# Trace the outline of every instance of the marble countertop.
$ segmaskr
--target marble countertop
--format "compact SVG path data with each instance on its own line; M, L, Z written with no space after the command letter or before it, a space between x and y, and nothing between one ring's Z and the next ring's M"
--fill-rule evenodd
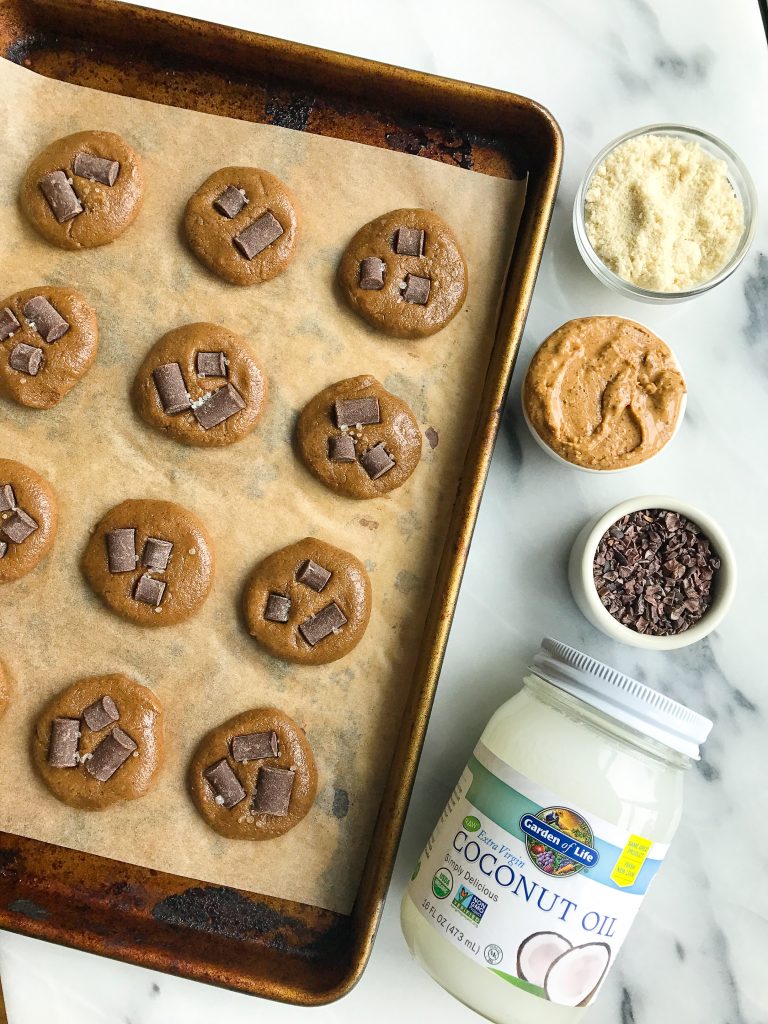
M250 5L231 0L159 0L153 6L530 95L548 106L562 126L566 142L563 180L480 517L383 922L368 971L352 995L334 1005L309 1011L263 1002L7 934L0 935L0 970L10 1024L128 1024L240 1022L440 1020L456 1024L480 1019L443 992L410 959L398 928L398 901L411 869L486 719L514 688L542 635L553 634L664 690L714 719L716 725L701 762L689 773L685 816L677 840L589 1020L593 1024L700 1024L767 1024L768 883L768 788L765 784L768 698L761 648L768 566L764 521L768 500L766 407L768 399L768 225L763 217L751 255L729 281L695 301L662 308L618 298L598 283L582 265L571 232L571 207L580 176L598 149L630 127L673 120L702 127L729 141L752 170L764 209L768 207L768 133L765 129L768 56L757 0L616 0L474 0L407 0L377 6L333 0ZM583 520L624 498L650 492L678 494L710 512L730 534L741 568L735 608L717 633L693 648L666 655L647 654L607 641L580 616L568 592L565 565L568 548ZM691 388L686 420L676 441L651 466L601 478L554 464L530 439L520 416L519 385L526 362L543 337L570 317L609 312L642 320L673 345Z

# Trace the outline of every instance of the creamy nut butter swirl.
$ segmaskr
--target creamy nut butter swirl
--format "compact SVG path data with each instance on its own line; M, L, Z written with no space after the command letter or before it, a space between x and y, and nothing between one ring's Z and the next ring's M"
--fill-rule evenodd
M642 462L656 454L674 436L686 390L684 379L668 346L648 329L633 321L614 316L597 316L571 320L560 327L543 342L530 364L525 381L523 399L527 416L536 433L555 453L571 463L588 469L609 470L622 469Z

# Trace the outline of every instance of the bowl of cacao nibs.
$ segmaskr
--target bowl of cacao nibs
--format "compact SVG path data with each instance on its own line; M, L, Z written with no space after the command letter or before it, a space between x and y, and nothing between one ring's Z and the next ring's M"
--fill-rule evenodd
M675 497L654 495L628 499L587 523L574 543L569 560L569 581L575 601L586 618L606 635L627 644L650 650L674 650L700 641L719 625L732 603L736 585L736 564L730 543L718 524L702 511Z

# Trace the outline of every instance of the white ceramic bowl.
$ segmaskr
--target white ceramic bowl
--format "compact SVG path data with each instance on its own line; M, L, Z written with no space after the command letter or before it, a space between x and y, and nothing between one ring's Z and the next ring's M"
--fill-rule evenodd
M662 123L644 126L631 131L614 140L597 154L584 176L575 197L573 216L573 230L578 249L587 266L601 282L626 297L652 303L663 304L683 301L708 291L729 277L737 268L748 252L753 240L757 223L757 195L754 184L748 170L735 152L721 140L703 130L683 125ZM632 284L609 269L594 250L587 234L584 218L586 195L592 177L599 166L612 151L628 140L646 134L667 135L698 144L712 156L725 162L730 183L742 203L744 211L744 229L737 247L727 262L713 277L686 290L673 292L658 292Z
M687 390L683 397L673 432L665 444L653 455L637 464L616 469L598 469L581 466L564 458L554 451L538 433L529 418L524 400L525 388L525 382L530 364L524 375L520 391L520 398L524 420L531 435L541 449L557 462L582 472L601 475L613 475L627 472L649 463L668 447L678 432L683 421L687 405ZM668 343L664 342L669 350L673 363L683 378L687 388L687 380L676 354ZM636 320L630 320L654 335L650 328Z
M608 637L631 646L654 651L667 651L689 646L704 638L718 626L730 608L736 590L737 572L734 554L726 535L714 520L695 506L669 495L645 495L624 501L589 521L580 532L571 550L568 569L569 581L573 596L580 610L593 625ZM694 522L709 539L721 562L721 569L715 574L712 603L699 621L687 630L677 635L660 637L639 633L619 623L602 604L593 581L593 561L600 540L606 531L623 516L642 509L664 509L679 513Z

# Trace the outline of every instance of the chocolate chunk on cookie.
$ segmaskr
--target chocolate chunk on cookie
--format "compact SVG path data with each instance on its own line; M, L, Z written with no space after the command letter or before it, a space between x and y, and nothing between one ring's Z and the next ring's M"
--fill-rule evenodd
M367 627L371 610L371 589L369 577L362 563L350 553L314 538L307 538L267 556L252 572L244 593L244 613L249 632L260 644L277 657L304 664L325 664L345 656L359 643Z
M134 407L144 421L179 442L199 447L219 447L241 440L255 428L264 410L268 395L267 379L242 337L219 325L208 323L196 323L174 329L162 337L146 356L134 380L132 395Z
M400 487L414 471L421 457L422 439L417 421L405 402L390 393L373 377L366 375L337 382L319 393L308 403L299 416L296 433L298 451L307 468L326 486L340 494L359 499L374 498Z
M144 180L140 158L118 134L101 131L83 131L57 140L35 157L24 176L20 192L20 206L34 228L51 243L65 249L92 248L110 243L125 231L135 219L143 202Z
M85 810L103 810L116 803L141 797L153 786L161 766L163 757L163 712L159 702L151 690L120 674L81 679L55 696L42 711L36 722L31 744L31 755L36 770L56 798L73 807Z
M208 825L223 836L235 839L266 840L278 837L298 825L311 809L317 790L317 770L313 754L305 733L295 721L276 708L257 708L236 716L214 728L201 741L189 766L189 786L195 805Z
M48 554L55 539L58 523L58 502L52 487L44 478L28 467L15 461L0 459L0 584L13 582L33 571Z
M176 624L193 616L206 600L213 582L214 560L212 543L206 529L196 516L182 507L171 502L150 500L128 500L112 509L93 530L81 560L82 571L92 589L110 609L133 623L154 627Z
M206 180L188 201L184 220L185 230L190 247L199 260L216 275L231 283L241 285L257 284L274 278L284 270L294 255L298 236L298 224L295 201L289 189L277 178L266 171L250 167L226 167L217 171Z
M395 337L414 338L429 336L445 327L461 308L466 297L468 277L465 259L450 227L438 215L422 209L400 209L380 217L361 228L348 245L338 268L338 279L343 293L350 306L374 327Z
M94 362L98 350L99 334L95 311L80 293L70 288L43 285L15 293L0 302L0 308L6 315L5 321L0 314L0 393L22 405L38 409L49 409L58 404L80 381ZM1 329L4 322L12 331Z

